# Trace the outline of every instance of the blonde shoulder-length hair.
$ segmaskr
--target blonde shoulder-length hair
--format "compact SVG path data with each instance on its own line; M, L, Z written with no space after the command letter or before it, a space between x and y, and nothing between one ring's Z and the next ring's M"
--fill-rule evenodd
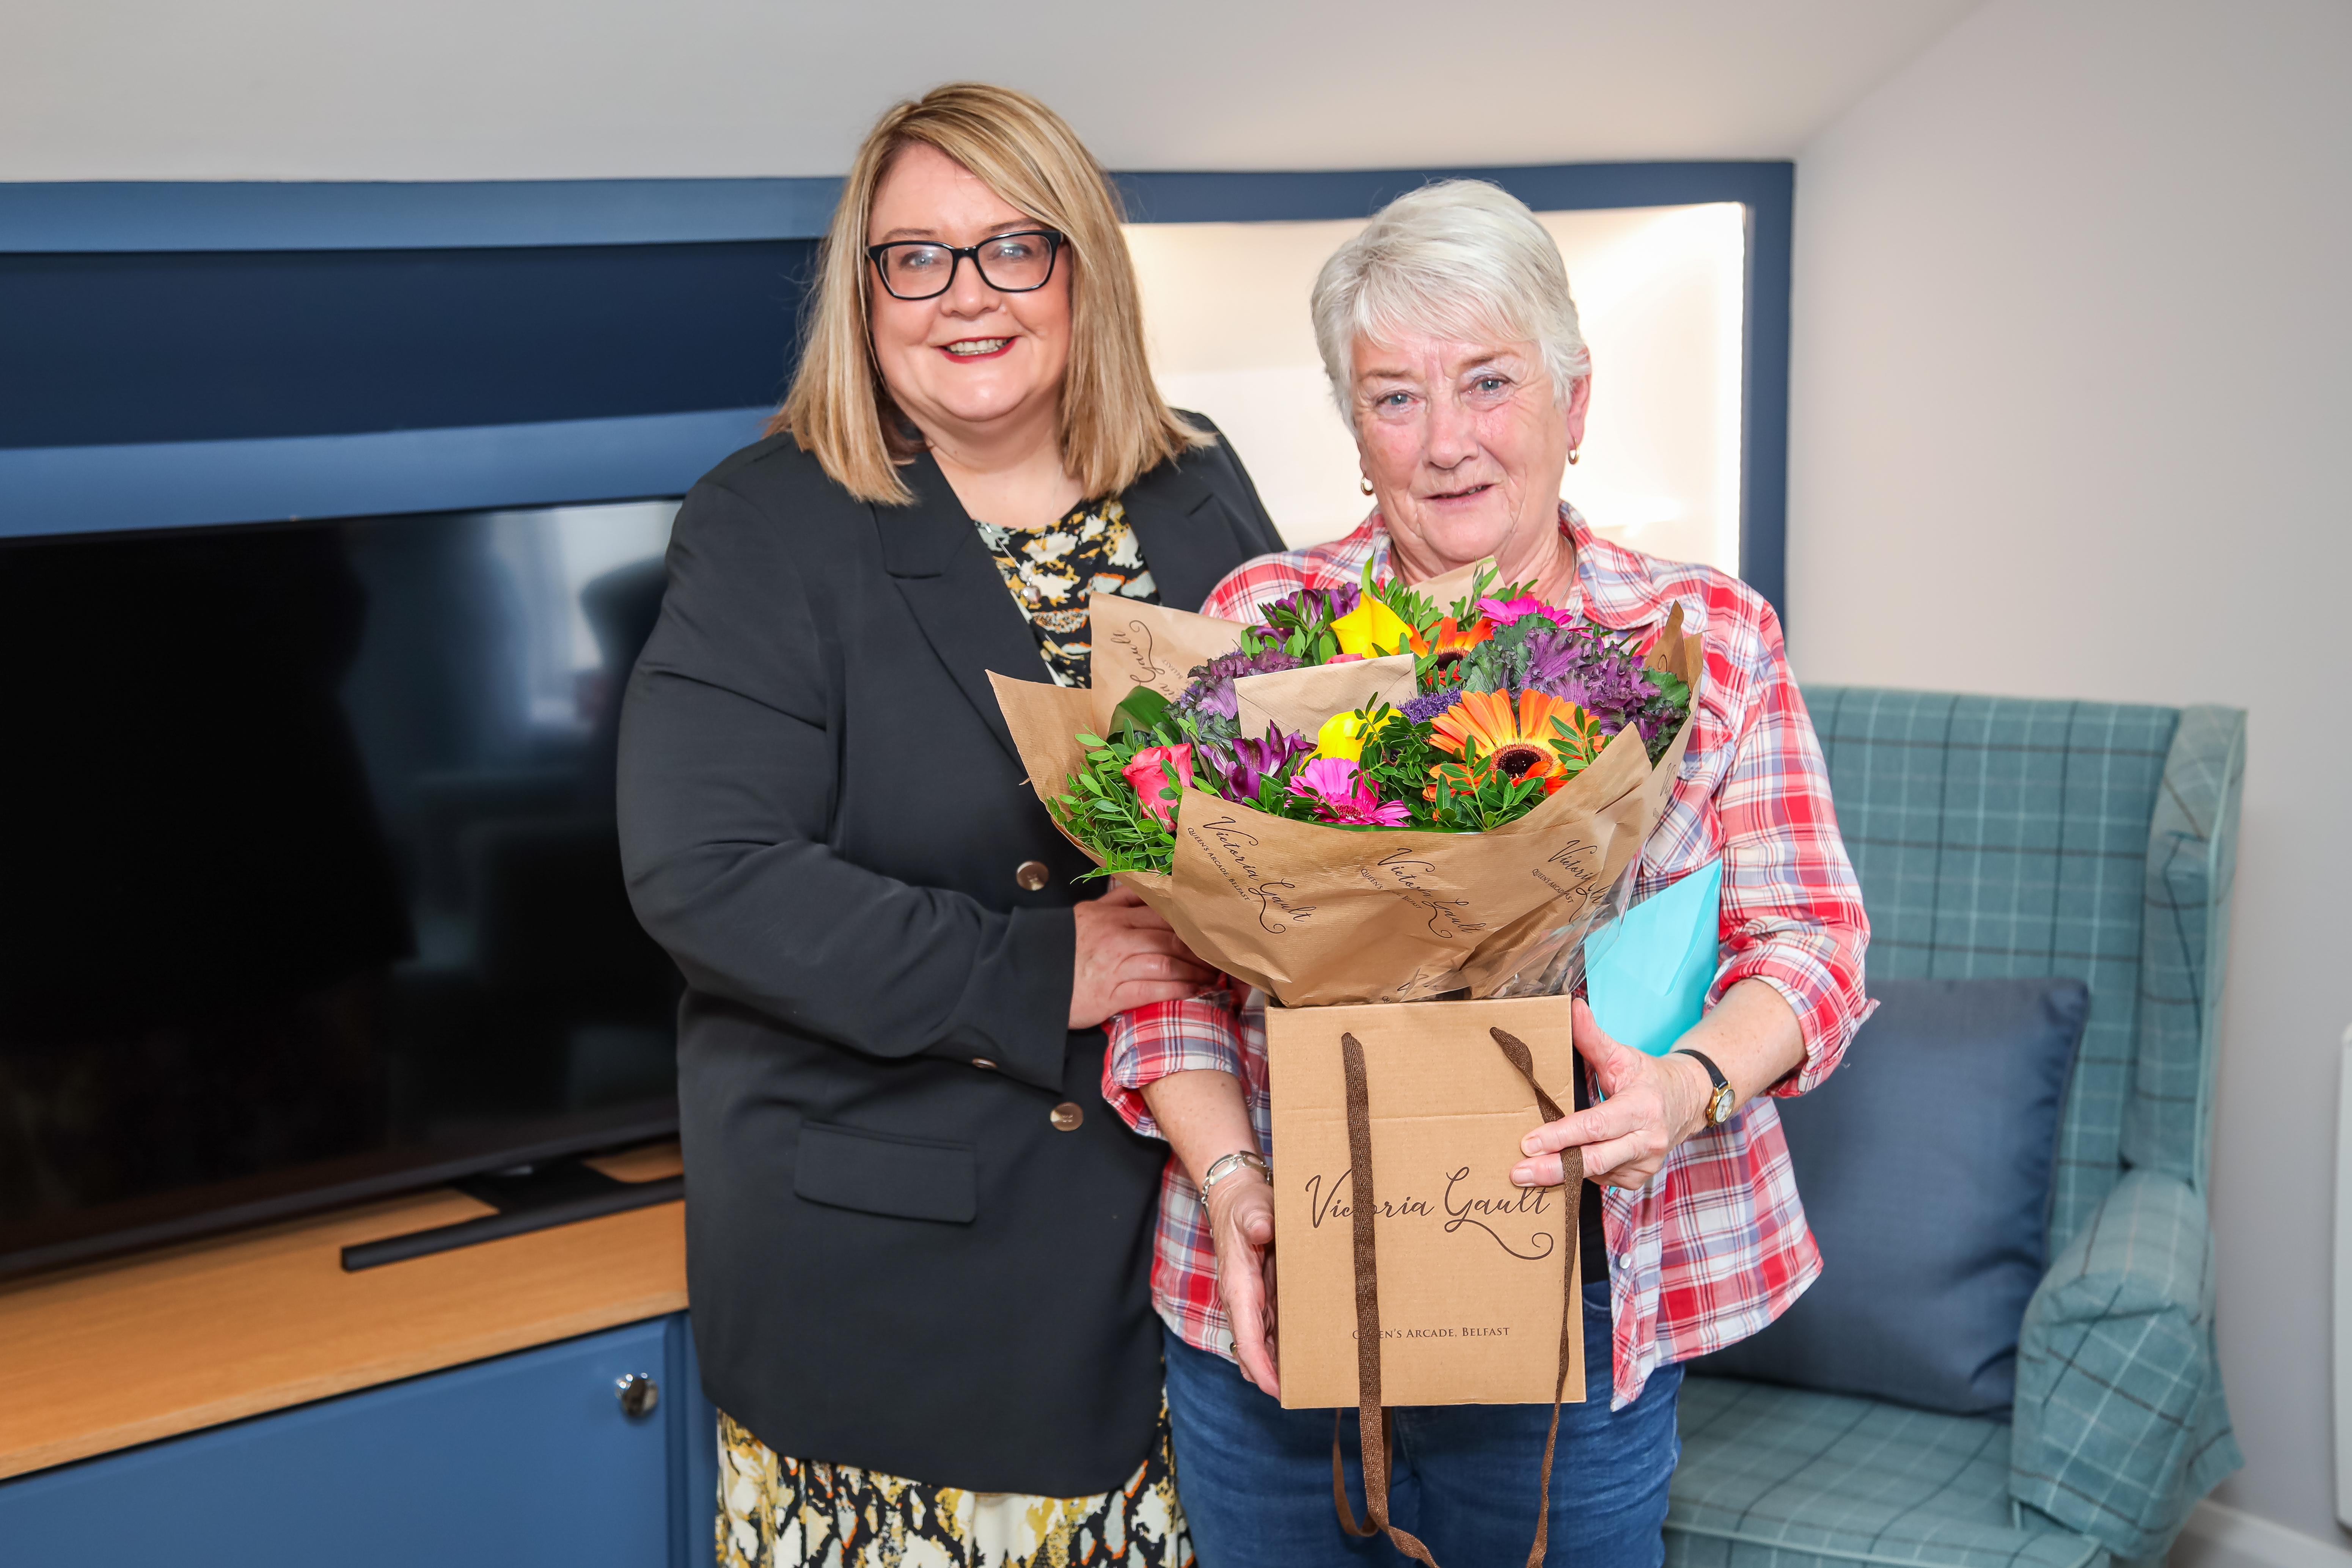
M858 151L824 244L798 370L784 405L767 425L768 434L789 432L846 489L866 501L906 505L914 499L898 470L920 450L882 380L870 339L872 270L865 252L874 195L897 153L913 142L928 143L972 174L1008 204L1064 236L1063 264L1070 268L1071 350L1060 405L1059 437L1064 466L1090 499L1117 494L1160 463L1214 439L1179 419L1163 402L1149 372L1136 278L1123 235L1119 204L1104 173L1065 121L1037 100L1015 90L980 83L954 83L894 107L881 118Z

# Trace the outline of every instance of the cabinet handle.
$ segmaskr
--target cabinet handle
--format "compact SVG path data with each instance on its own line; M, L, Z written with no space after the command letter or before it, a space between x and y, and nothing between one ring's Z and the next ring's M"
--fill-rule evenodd
M618 1401L624 1415L635 1420L649 1415L658 1406L659 1390L656 1379L649 1374L629 1373L617 1378L615 1386Z

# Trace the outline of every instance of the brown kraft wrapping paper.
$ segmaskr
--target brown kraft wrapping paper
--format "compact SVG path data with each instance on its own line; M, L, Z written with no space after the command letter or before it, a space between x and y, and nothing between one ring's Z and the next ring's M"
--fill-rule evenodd
M1380 702L1399 709L1416 693L1414 658L1406 654L1241 678L1234 682L1240 734L1254 739L1264 737L1270 726L1313 738L1324 721L1340 712L1371 709Z
M1172 700L1187 688L1191 669L1213 658L1235 649L1245 625L1102 594L1089 595L1089 622L1096 689L1108 692L1114 704L1136 686L1146 686Z

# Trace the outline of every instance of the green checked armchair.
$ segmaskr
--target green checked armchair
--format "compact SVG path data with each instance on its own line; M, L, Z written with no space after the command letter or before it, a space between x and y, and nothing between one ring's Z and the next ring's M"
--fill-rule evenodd
M2213 1352L2213 1261L2206 1207L2214 1069L2244 746L2243 712L1821 687L1806 693L1828 763L1836 807L1874 927L1867 968L1872 978L2073 975L2088 984L2092 1004L2061 1126L2047 1272L2023 1319L2011 1419L1969 1418L1730 1379L1691 1377L1680 1399L1683 1458L1673 1483L1665 1545L1669 1568L1810 1568L1861 1563L1918 1568L2100 1568L2103 1558L2153 1559L2167 1550L2195 1502L2241 1463Z

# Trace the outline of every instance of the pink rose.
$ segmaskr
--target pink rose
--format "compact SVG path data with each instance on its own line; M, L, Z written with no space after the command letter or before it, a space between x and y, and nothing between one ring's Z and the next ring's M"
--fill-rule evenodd
M1192 784L1193 776L1192 747L1188 744L1172 747L1157 746L1139 749L1120 770L1148 811L1163 825L1172 824L1177 802L1163 797L1163 791ZM1171 781L1169 773L1171 767L1177 778Z

